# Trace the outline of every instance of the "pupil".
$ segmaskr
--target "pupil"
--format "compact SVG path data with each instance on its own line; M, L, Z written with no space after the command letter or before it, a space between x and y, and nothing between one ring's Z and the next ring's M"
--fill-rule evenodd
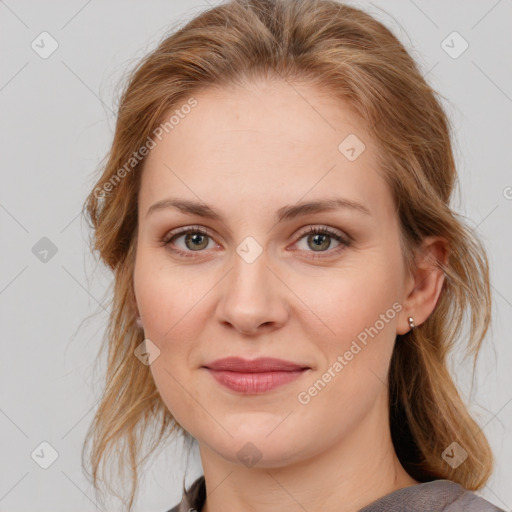
M193 234L189 234L186 238L187 242L190 241L192 242L193 248L203 248L205 236L200 233L197 233Z
M317 247L324 248L328 248L329 244L329 242L325 243L328 237L327 235L319 234L314 234L313 237L314 245Z

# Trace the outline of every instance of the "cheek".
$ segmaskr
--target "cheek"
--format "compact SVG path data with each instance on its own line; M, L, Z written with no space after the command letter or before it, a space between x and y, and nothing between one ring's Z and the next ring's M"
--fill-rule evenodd
M194 345L200 337L202 326L199 317L201 310L199 303L202 296L206 294L209 288L204 281L196 279L191 282L191 273L175 266L148 252L141 251L138 256L134 271L134 287L139 311L144 321L144 336L158 347L159 354L149 367L160 396L177 421L187 429L190 425L189 411L197 407L197 403L191 397L190 355Z
M400 266L393 260L394 256L376 249L359 258L357 262L329 272L323 276L317 272L314 281L309 278L296 282L297 293L321 321L317 335L311 330L310 335L322 353L322 365L318 370L319 381L317 388L322 390L318 399L312 397L313 409L332 408L332 414L342 417L350 413L355 418L370 406L385 385L388 367L396 337L396 319L402 307L399 301ZM302 324L302 330L308 330L318 320L308 312L309 321ZM302 390L306 392L305 401L309 396L308 391Z
M302 287L303 299L318 315L329 330L324 329L327 335L312 337L323 355L321 366L303 389L299 401L305 415L316 418L323 417L328 409L331 420L337 425L344 425L343 429L334 428L330 433L334 436L341 435L358 423L379 397L386 393L387 372L396 336L395 322L402 305L397 300L397 272L386 270L386 265L379 264L377 258L373 258L373 267L345 269L326 279L323 287L324 293L320 293L317 287ZM303 324L302 329L309 328Z
M343 344L354 338L366 328L374 325L382 315L386 315L386 326L394 323L396 308L389 311L398 300L400 286L399 265L390 261L384 254L375 251L353 264L348 264L338 268L317 270L313 273L297 274L294 279L294 292L308 308L307 317L316 324L315 316L318 320L318 326L325 335L325 340L336 345ZM383 325L379 324L381 330Z
M178 337L182 340L185 333L187 338L193 338L195 326L199 327L197 322L191 322L190 318L199 313L201 309L197 307L212 286L208 279L208 275L204 272L199 275L194 271L192 266L187 267L170 264L162 253L158 255L144 254L143 251L137 259L134 274L134 287L139 311L144 320L145 334L158 345L163 345L164 340Z

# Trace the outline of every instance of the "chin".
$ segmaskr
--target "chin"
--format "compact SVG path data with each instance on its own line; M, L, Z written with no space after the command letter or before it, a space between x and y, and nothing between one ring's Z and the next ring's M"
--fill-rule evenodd
M297 461L305 450L312 447L303 446L299 441L294 439L285 428L278 436L276 427L279 423L274 422L271 428L266 428L258 430L248 425L234 430L225 425L231 436L224 431L221 439L208 437L203 437L201 443L207 445L209 449L213 451L231 463L248 467L267 468L275 468L285 466Z

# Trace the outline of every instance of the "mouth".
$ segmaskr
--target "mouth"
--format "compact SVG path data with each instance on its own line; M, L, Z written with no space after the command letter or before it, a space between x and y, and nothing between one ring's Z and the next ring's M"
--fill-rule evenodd
M309 369L310 367L306 365L285 360L274 358L266 357L249 360L238 357L229 357L220 359L204 365L205 368L216 371L227 371L245 373L283 372L284 371L296 371L304 369Z
M258 394L267 392L298 379L312 369L308 366L288 361L272 358L261 358L253 360L247 360L236 357L231 357L218 360L203 366L208 372L218 383L227 388L238 393L249 394Z

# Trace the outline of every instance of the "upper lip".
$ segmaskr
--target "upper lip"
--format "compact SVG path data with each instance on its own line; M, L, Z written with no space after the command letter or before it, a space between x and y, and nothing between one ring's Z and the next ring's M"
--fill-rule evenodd
M204 367L217 371L228 371L248 373L256 373L276 371L295 371L309 368L308 366L274 358L265 357L251 360L247 360L239 357L226 357L228 358L219 359L204 365Z

